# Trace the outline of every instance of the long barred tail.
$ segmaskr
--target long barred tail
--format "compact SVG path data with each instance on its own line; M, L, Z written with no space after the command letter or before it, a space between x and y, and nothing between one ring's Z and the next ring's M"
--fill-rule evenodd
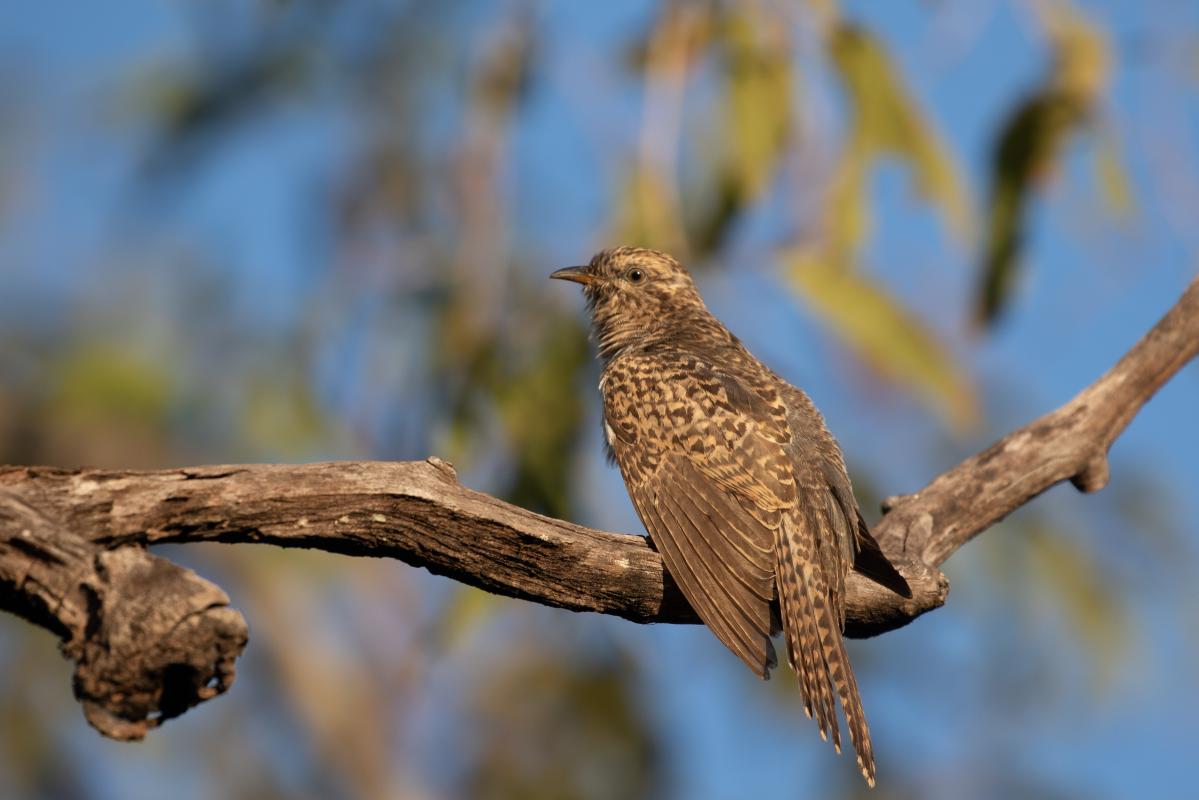
M870 787L875 786L875 763L868 727L862 707L856 682L841 633L840 622L830 603L827 581L815 565L805 542L796 540L791 533L782 533L776 549L780 608L789 660L798 677L805 711L809 717L815 717L823 739L831 738L836 750L840 753L840 735L833 693L840 699L859 768Z
M840 698L851 740L857 755L857 763L866 781L872 788L875 784L875 760L868 726L862 705L856 681L840 629L832 626L823 634L822 647L826 668ZM828 620L833 619L826 606L825 615Z

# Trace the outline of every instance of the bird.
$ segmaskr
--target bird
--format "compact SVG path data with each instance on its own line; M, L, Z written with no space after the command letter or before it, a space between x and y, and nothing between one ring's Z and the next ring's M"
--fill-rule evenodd
M874 787L876 770L869 730L843 639L847 575L855 569L901 595L911 596L909 586L874 541L858 507L840 447L809 397L758 360L706 307L689 272L671 255L647 248L619 247L600 251L587 264L556 270L549 277L581 283L602 368L600 382L605 450L622 474L630 499L668 573L704 623L722 643L764 680L778 663L771 636L782 633L788 662L797 674L804 710L840 754L839 699L859 768L868 784Z

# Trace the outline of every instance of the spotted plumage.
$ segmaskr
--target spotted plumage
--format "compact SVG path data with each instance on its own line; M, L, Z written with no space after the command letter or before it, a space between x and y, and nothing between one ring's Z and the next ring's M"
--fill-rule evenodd
M673 579L711 631L758 675L768 677L777 660L770 636L782 629L788 660L798 675L804 709L840 751L840 731L835 709L839 699L863 776L873 786L875 767L869 732L842 638L846 576L852 567L907 595L907 586L873 541L857 507L840 449L808 397L763 365L707 310L686 270L669 255L641 248L620 248L599 252L588 265L560 270L552 276L582 283L603 367L601 381L605 442L621 472L635 508Z

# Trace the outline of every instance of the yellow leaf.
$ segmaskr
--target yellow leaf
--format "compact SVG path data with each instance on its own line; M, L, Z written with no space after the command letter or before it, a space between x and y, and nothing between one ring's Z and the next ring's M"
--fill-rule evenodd
M1035 3L1033 7L1053 42L1055 54L1054 83L1058 90L1078 98L1080 102L1090 103L1102 93L1108 83L1110 67L1109 49L1105 38L1099 29L1069 3Z
M829 38L830 55L845 87L851 108L849 141L843 156L843 166L856 181L845 186L847 204L864 204L861 195L867 170L880 156L889 155L902 159L913 169L920 192L938 207L949 230L962 241L970 241L972 225L967 197L962 180L946 146L936 134L899 80L900 72L890 60L882 45L866 31L849 24L840 24Z
M676 196L667 180L652 169L642 166L634 170L627 178L616 207L621 209L615 239L625 244L654 247L682 256L685 250L685 244Z
M792 81L786 44L777 27L768 26L749 8L739 7L725 21L721 31L727 66L728 78L726 119L729 126L730 168L738 189L738 199L743 203L756 198L767 184L786 142L790 127Z
M494 618L501 609L502 603L499 597L474 587L461 585L455 586L451 598L440 615L436 632L440 644L452 648L462 645Z
M1099 690L1110 684L1124 655L1137 649L1129 647L1130 627L1117 593L1101 566L1088 551L1063 531L1054 529L1043 524L1030 525L1027 553L1030 573L1051 603L1087 650L1088 661L1095 665L1094 677Z
M714 165L700 180L710 179L712 183L695 192L693 185L687 196L698 200L695 208L688 208L689 241L700 255L720 248L732 225L772 184L791 136L793 99L792 63L787 28L754 5L728 5L715 20L712 39L723 82L723 93L713 105L713 155L699 158L697 163Z
M1134 206L1130 181L1116 143L1111 135L1101 135L1095 151L1095 169L1101 193L1109 210L1114 216L1125 218L1131 215Z
M852 263L858 250L869 238L871 226L870 205L865 188L865 176L868 166L867 159L857 150L845 152L830 182L826 204L826 218L823 243L832 261L839 263Z
M817 252L797 248L783 254L786 273L791 283L813 312L825 320L836 335L884 377L912 391L923 401L945 417L956 430L966 431L978 421L977 402L972 385L936 337L916 318L897 304L889 294L860 273Z

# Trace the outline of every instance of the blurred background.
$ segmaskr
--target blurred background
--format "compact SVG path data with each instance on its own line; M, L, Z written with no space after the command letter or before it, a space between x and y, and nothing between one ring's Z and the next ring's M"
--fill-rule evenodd
M641 533L616 471L602 463L594 364L578 289L544 278L614 243L653 244L685 258L713 310L766 362L811 393L843 445L869 517L883 495L910 491L1012 428L1060 404L1107 368L1172 304L1196 270L1199 225L1199 5L1176 1L1062 3L1036 0L584 3L366 0L120 0L10 6L0 27L0 463L153 467L227 462L450 458L467 484L536 510L606 529ZM851 759L835 757L803 715L790 672L761 683L700 627L643 626L492 597L396 563L248 546L164 547L163 552L224 586L253 628L234 688L133 745L106 741L86 726L52 636L8 615L0 619L0 785L6 798L628 798L867 797ZM1152 401L1113 448L1111 486L1093 497L1059 486L961 550L945 566L954 586L948 606L878 640L850 643L879 757L879 798L1183 796L1199 731L1199 541L1199 370L1190 365Z

